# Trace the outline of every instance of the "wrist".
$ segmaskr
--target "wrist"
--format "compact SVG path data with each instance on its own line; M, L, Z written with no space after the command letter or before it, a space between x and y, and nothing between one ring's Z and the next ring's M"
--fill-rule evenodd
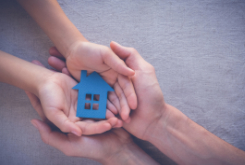
M147 140L159 149L163 153L178 164L181 164L187 160L191 160L193 161L184 164L191 164L198 161L197 157L201 158L203 156L209 158L211 151L207 152L205 150L207 145L202 145L206 143L211 139L206 139L204 138L208 133L204 128L198 125L176 108L172 106L167 104L163 112L164 113L157 123L155 127L150 136L148 136ZM192 154L195 153L195 156Z
M77 40L71 43L68 47L64 55L64 56L66 59L67 62L68 57L71 58L72 58L72 55L75 54L76 54L77 50L79 47L84 47L80 45L84 45L82 44L89 41L85 40L87 39L83 40L79 39L81 40Z
M156 140L156 137L160 137L163 139L168 137L169 130L173 130L178 129L185 123L189 121L188 120L189 118L176 108L168 104L164 104L166 105L162 108L161 115L161 116L157 122L155 122L155 125L151 127L153 129L150 129L151 131L147 133L146 137L146 141L148 141L152 143L153 145Z
M57 1L44 0L38 1L28 0L22 1L24 0L18 0L18 1L40 26L52 41L61 54L65 55L66 56L67 51L72 44L76 41L79 40L83 41L87 41L85 38L74 25L65 14L64 12Z
M41 92L44 88L47 83L48 85L48 81L50 81L51 77L56 73L45 68L42 69L46 69L42 71L44 72L40 72L40 74L38 76L38 80L36 82L34 90L36 91L32 92L33 93L37 96L39 97Z
M65 50L64 51L60 50L59 50L59 46L57 46L59 51L62 53L66 59L71 55L72 55L74 51L75 51L78 46L79 45L85 42L88 42L88 40L84 37L83 36L79 31L75 32L78 34L73 34L77 37L76 38L72 37L74 38L71 38L69 42L65 41L67 42L63 42L63 44L65 48ZM66 38L61 39L64 40L66 40Z
M129 145L127 144L125 144L121 146L116 148L116 149L111 152L112 153L108 155L110 156L104 157L98 161L104 165L116 164L120 164L120 163L122 160L127 161L128 158L124 155L126 155L130 152L129 147ZM134 143L132 142L128 144L132 145L136 145L134 144L132 144Z
M112 154L111 156L100 161L103 165L113 165L117 164L124 165L147 164L152 164L150 165L158 164L148 155L133 142L126 144L121 147L120 147L118 151L113 153Z
M38 89L40 85L48 76L52 74L52 72L45 68L31 63L4 52L0 51L0 71L1 69L0 77L0 81L10 84L26 91L28 91L35 94L36 96L38 93Z

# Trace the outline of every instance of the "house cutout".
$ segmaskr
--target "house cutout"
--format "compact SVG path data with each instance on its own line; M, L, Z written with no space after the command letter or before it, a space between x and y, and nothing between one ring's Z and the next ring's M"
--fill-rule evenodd
M71 89L75 89L79 90L78 94L77 111L76 115L77 117L88 118L105 119L106 114L106 110L107 98L108 91L114 91L102 78L98 73L94 72L88 76L87 75L87 71L82 69L81 74L80 82L75 86Z

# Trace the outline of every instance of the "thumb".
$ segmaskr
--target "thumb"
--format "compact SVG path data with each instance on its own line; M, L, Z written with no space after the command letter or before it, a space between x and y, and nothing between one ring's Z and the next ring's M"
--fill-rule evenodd
M38 130L40 134L43 141L44 142L47 144L49 144L48 140L49 138L49 134L52 132L49 126L45 123L39 120L35 119L31 120L32 125L36 127Z
M113 69L120 74L124 75L125 76L132 76L134 75L134 71L126 66L126 65L123 60L118 57L113 51L109 49L109 51L107 53L103 54L103 57L104 63L111 67Z
M110 44L110 46L114 53L116 53L120 58L125 60L125 59L129 57L133 51L133 48L128 48L121 45L114 41L113 40Z
M31 93L27 91L25 91L25 92L29 99L33 107L36 111L43 121L47 120L44 114L40 101L38 98L38 97Z
M141 69L144 64L146 62L140 55L135 48L125 47L113 41L110 44L110 46L114 53L122 59L125 60L126 64L132 69L134 70Z
M70 142L68 139L68 137L64 134L57 132L53 132L49 126L45 123L39 120L35 119L34 118L31 122L38 130L44 143L45 143L58 149L67 155L72 155L72 151L73 151L71 147Z
M69 132L74 134L78 136L80 136L82 135L82 131L81 130L76 124L69 120L69 119L64 113L64 112L58 109L54 108L55 109L50 109L46 112L50 112L46 114L47 118L63 132L69 133Z

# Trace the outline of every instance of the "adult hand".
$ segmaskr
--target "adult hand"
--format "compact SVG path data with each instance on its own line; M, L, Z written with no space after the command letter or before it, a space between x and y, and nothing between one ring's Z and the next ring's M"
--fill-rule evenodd
M123 127L129 132L137 137L141 139L146 139L146 135L150 135L158 121L163 115L162 111L166 105L164 101L163 95L156 77L154 67L143 59L140 55L134 48L130 48L124 47L115 42L111 42L110 46L114 53L118 55L122 59L124 60L127 65L135 71L135 75L131 78L137 95L138 103L137 109L130 114L131 118L131 123L124 123Z
M131 113L131 123L125 123L123 127L128 131L139 138L148 141L157 147L162 152L178 164L244 164L245 161L244 156L245 155L244 151L238 149L217 137L190 119L180 111L174 107L165 103L163 97L162 93L156 78L154 68L142 58L136 50L132 48L126 48L112 41L111 46L112 49L120 58L125 59L126 64L131 68L135 70L135 75L132 79L138 98L138 106L136 110Z
M109 132L103 134L90 136L83 136L79 137L72 134L65 134L58 132L53 131L46 123L35 119L31 121L34 126L39 130L42 140L47 144L52 146L63 152L65 155L69 156L84 157L92 159L101 162L101 163L106 162L110 162L115 157L119 157L122 152L123 154L122 148L128 147L131 145L135 145L132 140L129 134L121 128L119 129L114 129Z
M114 92L110 92L108 99L114 104L119 112L121 117L124 121L129 122L130 120L129 115L130 109L135 109L137 106L137 98L131 80L126 76L130 76L134 75L134 71L128 68L124 62L118 57L107 47L100 45L95 44L88 42L77 42L72 45L67 54L65 55L66 59L66 64L68 69L70 73L75 79L80 80L80 74L81 70L87 70L89 74L94 71L98 72L107 83L112 86L115 90L116 94ZM50 54L52 54L48 61L51 66L59 70L66 66L65 65L64 62L60 59L62 56L55 47L50 49Z

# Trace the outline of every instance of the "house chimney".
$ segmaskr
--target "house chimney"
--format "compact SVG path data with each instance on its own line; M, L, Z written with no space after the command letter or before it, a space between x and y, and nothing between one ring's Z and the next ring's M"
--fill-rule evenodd
M87 70L82 70L80 80L81 81L82 77L84 80L87 76Z

